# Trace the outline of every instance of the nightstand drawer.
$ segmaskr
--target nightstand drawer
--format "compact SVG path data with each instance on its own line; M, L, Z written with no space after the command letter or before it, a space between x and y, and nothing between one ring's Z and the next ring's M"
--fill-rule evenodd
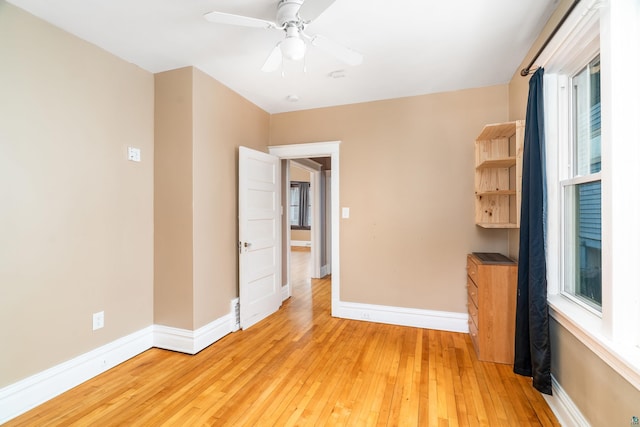
M471 257L467 257L467 273L470 278L475 282L477 282L478 272L478 268L477 264L473 261Z
M478 329L479 319L478 308L472 301L468 301L468 313L469 317L472 321L476 327L476 331Z
M469 326L469 333L474 347L477 353L479 352L478 331L477 327L473 322L471 318L470 317L468 322Z
M467 283L468 299L471 303L471 300L475 306L478 307L478 288L476 284L468 277L467 279Z

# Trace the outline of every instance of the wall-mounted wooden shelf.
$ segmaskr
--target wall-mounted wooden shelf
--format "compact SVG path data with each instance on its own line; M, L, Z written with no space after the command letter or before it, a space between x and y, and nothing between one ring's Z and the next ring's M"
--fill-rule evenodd
M519 228L519 224L505 223L476 223L477 226L488 229L515 229Z
M476 169L497 168L508 168L512 167L516 165L516 157L510 157L506 158L496 159L490 160L486 160L480 164L476 166Z
M476 192L476 196L505 195L516 195L516 191L514 190L497 190L493 191L490 191Z
M520 219L523 141L524 137L524 120L486 125L476 139L475 144L475 163L476 167L475 178L475 188L476 204L475 221L478 226L485 228L518 228Z

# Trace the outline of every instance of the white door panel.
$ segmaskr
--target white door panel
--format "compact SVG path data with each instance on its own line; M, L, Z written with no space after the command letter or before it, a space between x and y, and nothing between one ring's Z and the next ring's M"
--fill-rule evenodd
M239 229L240 251L239 267L240 307L240 325L244 330L278 310L281 304L280 227L280 160L274 156L240 146L239 155Z

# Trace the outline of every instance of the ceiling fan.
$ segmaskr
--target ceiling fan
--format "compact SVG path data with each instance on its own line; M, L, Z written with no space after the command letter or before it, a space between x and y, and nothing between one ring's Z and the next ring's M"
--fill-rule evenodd
M265 73L277 70L284 58L295 61L304 59L307 47L307 43L323 50L349 65L359 65L363 59L362 54L320 35L307 35L304 30L306 26L320 16L336 0L280 0L278 4L275 22L251 17L214 11L205 14L204 17L208 22L227 24L258 28L284 30L285 38L276 45L261 68Z

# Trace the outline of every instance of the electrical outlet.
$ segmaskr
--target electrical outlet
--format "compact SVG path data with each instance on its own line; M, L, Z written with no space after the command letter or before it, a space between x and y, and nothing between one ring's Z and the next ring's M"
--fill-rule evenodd
M94 331L98 329L100 329L104 327L104 311L102 311L93 314L93 329Z

